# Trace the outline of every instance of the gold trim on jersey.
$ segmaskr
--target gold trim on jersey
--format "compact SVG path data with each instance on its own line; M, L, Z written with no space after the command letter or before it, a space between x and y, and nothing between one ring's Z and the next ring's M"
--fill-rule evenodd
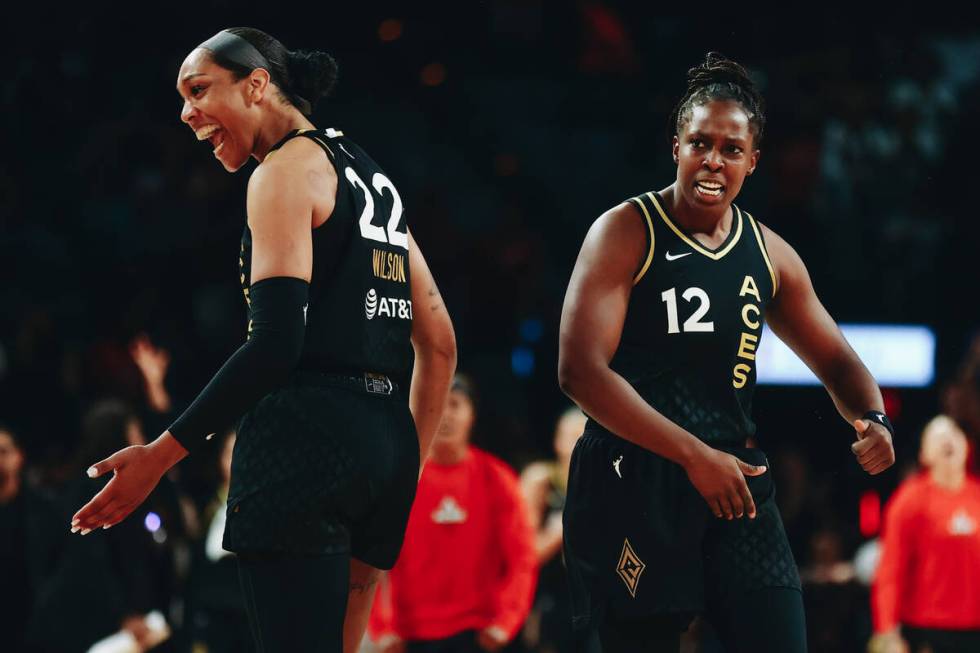
M771 278L773 287L772 296L775 297L778 287L777 279L771 262L762 238L761 231L758 227L754 218L747 211L746 213L755 235L760 249Z
M316 141L326 149L329 153L332 158L336 158L335 154L325 142L315 136L310 136Z
M643 201L642 196L638 196L634 198L641 209L645 217L649 232L650 241L648 253L644 263L640 270L635 276L633 282L634 286L641 280L649 268L653 260L655 241L653 221L651 216Z
M332 158L336 158L335 154L325 142L316 136L309 136L327 150ZM317 131L314 129L298 129L294 135L294 137ZM267 161L270 157L280 151L281 148L269 152L266 156L263 162ZM342 135L342 132L334 132L338 135Z
M651 200L665 224L680 238L697 252L702 254L714 260L718 260L725 256L737 243L740 238L742 230L742 222L741 211L733 203L732 207L734 211L733 220L735 230L735 234L724 248L719 251L715 252L710 251L697 241L686 234L672 222L660 204L655 194L651 192L645 193Z

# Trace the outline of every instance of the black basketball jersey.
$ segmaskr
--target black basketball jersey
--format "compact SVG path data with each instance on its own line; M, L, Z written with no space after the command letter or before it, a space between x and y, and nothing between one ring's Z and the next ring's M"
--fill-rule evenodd
M338 182L334 210L324 224L313 230L313 267L307 308L304 346L298 369L348 374L381 373L408 388L415 355L411 344L412 310L407 229L401 198L392 182L369 156L342 133L333 129L292 131L269 151L270 156L290 139L301 136L312 139L323 149L336 171ZM248 304L251 266L251 231L246 223L241 243L240 278L245 298Z
M776 291L776 279L759 227L751 215L733 205L732 225L728 237L717 249L710 249L682 230L668 213L663 199L656 193L649 192L630 200L638 208L647 228L648 250L636 273L620 344L610 366L627 380L652 407L705 442L716 444L741 444L756 431L751 416L751 403L756 377L756 360L766 308Z

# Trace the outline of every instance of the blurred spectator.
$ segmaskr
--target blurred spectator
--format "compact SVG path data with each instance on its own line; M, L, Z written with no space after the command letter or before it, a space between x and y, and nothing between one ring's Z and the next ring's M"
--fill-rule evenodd
M186 598L188 617L188 635L192 653L236 653L253 650L253 642L250 633L234 555L222 547L231 470L231 461L236 435L231 431L224 440L219 461L221 481L211 501L205 509L202 516L204 531L192 550L193 559L187 585Z
M958 423L972 443L972 466L975 471L980 463L976 452L980 438L980 335L976 335L973 339L967 352L952 382L943 391L943 404L945 412Z
M127 347L132 366L127 360L126 368L131 372L134 366L139 372L138 379L131 382L142 386L141 391L135 394L142 403L138 414L146 431L155 436L163 432L176 418L174 402L166 384L171 362L171 352L166 348L157 344L144 332L140 332L128 342ZM185 467L171 469L170 476L174 478L187 471ZM212 488L214 480L211 475L208 490Z
M810 564L801 569L801 579L804 583L813 584L841 584L849 582L855 579L855 571L852 563L844 558L840 535L832 529L823 529L816 532L811 541Z
M788 539L800 563L806 559L805 553L815 528L815 521L821 517L822 508L819 499L823 498L819 487L820 479L814 479L805 454L794 446L788 446L772 454L773 463L772 467L777 489L776 498L785 527Z
M902 483L886 506L880 564L874 581L872 602L875 634L871 649L885 653L921 652L942 653L980 651L980 481L967 474L967 438L951 418L941 415L930 421L923 431L920 454L923 471Z
M139 369L143 378L147 402L150 409L157 413L167 414L171 412L172 406L171 397L165 386L165 380L170 361L170 354L168 350L156 346L145 333L140 333L130 344L129 350L133 360Z
M521 474L521 485L528 504L531 525L535 532L535 547L540 568L537 592L531 614L524 632L525 643L541 653L572 651L575 643L572 637L570 599L565 569L560 553L562 542L562 512L564 507L570 460L573 448L584 429L587 417L576 407L567 410L561 415L556 425L553 441L555 460L535 462L527 466Z
M862 650L870 632L866 608L868 600L867 588L858 581L853 564L845 557L843 538L839 529L824 526L816 530L810 540L809 563L799 570L803 587L806 610L808 649L811 653L834 653Z
M422 474L399 560L389 574L391 611L379 608L373 612L369 632L385 653L495 651L504 648L514 638L526 619L534 593L536 566L533 535L517 477L505 463L469 444L475 417L474 388L469 380L459 375L454 381L444 416Z
M54 570L54 575L39 603L38 628L32 630L31 640L38 650L62 653L84 652L93 643L121 630L129 630L140 643L147 641L149 630L144 619L151 610L158 610L172 621L171 602L178 591L175 557L176 544L185 534L184 518L175 487L165 476L137 512L111 528L68 540ZM67 529L72 514L112 478L88 479L84 473L85 468L124 447L144 444L145 440L139 418L126 404L116 400L105 400L94 405L83 419L81 444L76 461L74 480L64 489L62 523ZM173 641L153 650L173 650Z
M63 526L54 503L44 495L24 483L22 477L25 458L23 449L14 432L4 425L0 425L0 580L0 650L11 653L25 652L25 636L34 613L34 605L53 567L58 548L66 540Z

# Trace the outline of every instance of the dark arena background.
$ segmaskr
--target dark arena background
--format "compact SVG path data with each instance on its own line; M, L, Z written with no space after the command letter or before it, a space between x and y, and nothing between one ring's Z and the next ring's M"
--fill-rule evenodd
M238 285L238 258L248 176L255 162L229 176L179 118L182 102L174 88L179 64L193 47L225 26L252 25L277 37L290 49L326 49L340 62L339 86L311 117L316 126L341 128L380 163L400 189L409 223L438 281L457 331L458 369L473 378L480 396L473 443L505 459L516 471L550 456L555 420L571 404L557 386L558 326L565 289L585 232L599 214L630 196L669 185L675 174L666 133L667 116L685 86L685 72L713 49L745 65L760 84L769 111L760 164L736 200L797 248L827 309L842 325L919 326L926 353L881 334L869 340L880 365L901 368L905 355L925 362L914 381L880 382L896 430L897 465L877 477L864 474L849 450L854 434L821 386L760 382L754 400L758 445L769 454L784 522L803 578L810 651L864 651L873 637L869 586L883 505L916 465L921 428L939 412L953 415L975 445L980 434L980 319L975 131L980 109L980 29L955 19L893 17L890 22L824 17L770 19L758 9L733 20L707 15L661 17L655 3L503 0L469 3L306 3L294 6L230 2L141 6L138 20L109 9L32 18L13 29L1 83L4 154L0 168L0 420L24 453L20 485L47 502L26 511L29 528L0 511L0 650L85 650L121 629L118 618L96 630L95 604L128 596L71 550L105 533L69 537L70 516L84 501L85 438L114 407L130 410L149 440L161 433L243 340L245 310ZM236 577L199 570L220 471L217 443L170 472L173 512L134 512L146 537L102 561L120 575L153 578L138 606L113 605L118 615L160 611L172 635L152 651L226 651L210 641L195 608L219 592L233 606ZM91 633L56 648L30 648L26 634L39 619L43 629ZM535 641L532 619L508 650L547 651ZM684 645L698 651L698 627ZM960 582L975 589L980 579L964 575Z

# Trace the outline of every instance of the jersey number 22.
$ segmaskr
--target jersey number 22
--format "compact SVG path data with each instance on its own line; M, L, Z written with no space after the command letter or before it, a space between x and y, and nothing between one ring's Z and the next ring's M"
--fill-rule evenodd
M384 190L388 189L392 196L392 205L391 214L387 222L387 229L373 224L374 212L374 199L366 184L352 168L348 167L344 171L348 181L358 187L363 191L365 199L365 205L359 220L360 232L363 238L408 249L407 226L405 231L398 231L403 209L402 202L398 193L391 181L384 175L380 173L375 173L372 178L372 186L379 195L383 195Z

